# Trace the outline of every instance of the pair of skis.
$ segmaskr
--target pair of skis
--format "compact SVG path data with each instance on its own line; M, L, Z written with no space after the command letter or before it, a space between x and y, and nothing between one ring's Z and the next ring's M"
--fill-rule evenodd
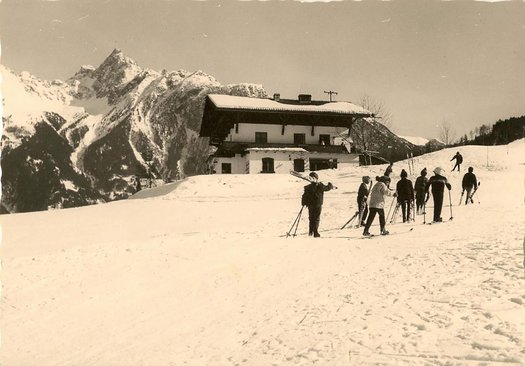
M299 172L292 170L289 173L295 177L302 179L311 183L315 183L316 182L314 178L310 177L309 175L305 175ZM338 189L338 187L332 184L332 189ZM321 183L323 182L318 182Z

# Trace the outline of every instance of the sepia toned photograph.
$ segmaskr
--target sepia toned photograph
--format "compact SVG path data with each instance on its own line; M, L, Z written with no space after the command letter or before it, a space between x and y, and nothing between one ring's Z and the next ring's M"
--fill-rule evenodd
M525 1L364 0L360 1L122 0L0 0L1 193L0 200L0 366L248 366L297 365L372 366L525 366Z

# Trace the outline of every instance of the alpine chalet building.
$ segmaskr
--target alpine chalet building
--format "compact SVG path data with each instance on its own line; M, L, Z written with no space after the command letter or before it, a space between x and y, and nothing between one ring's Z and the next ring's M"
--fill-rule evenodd
M374 116L372 113L359 106L349 102L312 101L310 95L300 94L297 100L281 99L277 93L272 99L244 97L214 94L209 94L206 98L200 133L200 137L210 137L210 144L218 149L210 158L212 172L219 174L287 173L291 170L303 172L359 164L359 157L350 147L343 136L348 135L353 122L358 118Z

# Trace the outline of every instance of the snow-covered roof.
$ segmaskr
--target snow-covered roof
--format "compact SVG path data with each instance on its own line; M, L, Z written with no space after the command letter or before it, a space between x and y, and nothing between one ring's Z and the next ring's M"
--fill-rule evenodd
M213 103L217 108L226 109L256 110L265 111L278 111L301 112L319 112L345 114L371 114L373 113L358 105L348 102L327 102L321 105L311 104L292 104L279 102L271 99L263 98L244 97L215 94L209 94L208 96Z
M306 152L308 151L302 148L292 148L294 147L286 148L288 147L280 148L273 148L269 147L271 148L247 148L246 151L277 151L296 152Z

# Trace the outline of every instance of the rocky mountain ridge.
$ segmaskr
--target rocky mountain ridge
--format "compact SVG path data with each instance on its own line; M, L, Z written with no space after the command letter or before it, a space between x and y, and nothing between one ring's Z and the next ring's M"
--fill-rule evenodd
M25 72L18 76L2 66L3 86L3 118L4 129L2 137L2 212L22 212L47 209L51 207L70 207L124 198L135 192L133 177L150 177L166 180L205 172L209 148L206 139L198 138L205 95L211 93L258 97L267 97L261 85L247 84L222 85L214 78L201 71L189 72L183 70L158 72L140 67L116 48L98 67L82 66L76 74L65 81L43 81Z

